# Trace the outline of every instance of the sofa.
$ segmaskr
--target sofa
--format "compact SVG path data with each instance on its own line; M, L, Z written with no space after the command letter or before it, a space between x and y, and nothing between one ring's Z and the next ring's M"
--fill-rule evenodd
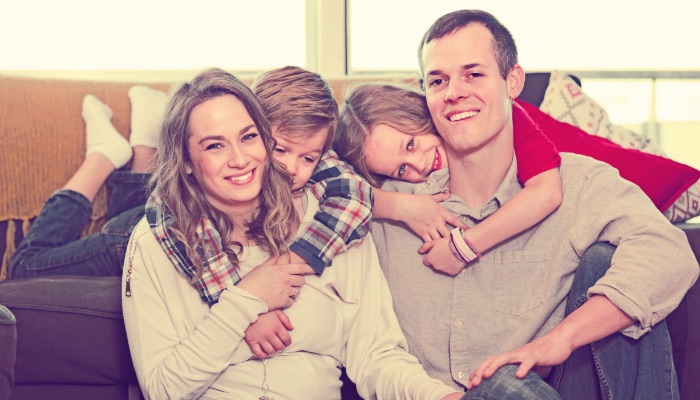
M84 127L81 115L82 98L90 92L111 107L114 113L112 121L119 132L128 138L130 113L127 91L135 82L34 78L0 74L0 134L4 141L0 165L0 252L3 258L0 270L0 399L140 399L141 395L131 361L121 311L120 277L51 277L22 280L7 280L7 268L10 257L48 196L68 179L84 157ZM667 321L672 337L674 357L683 399L699 398L700 388L700 284L696 283ZM528 74L525 90L519 98L538 107L542 102L549 83L549 73ZM329 79L336 96L340 101L346 88L358 81L388 81L417 84L415 75ZM105 223L106 195L104 188L97 197L91 222L84 230L84 235L97 230ZM700 224L678 224L687 236L696 257L700 259ZM137 82L167 92L175 82ZM345 381L343 399L358 399L351 382Z

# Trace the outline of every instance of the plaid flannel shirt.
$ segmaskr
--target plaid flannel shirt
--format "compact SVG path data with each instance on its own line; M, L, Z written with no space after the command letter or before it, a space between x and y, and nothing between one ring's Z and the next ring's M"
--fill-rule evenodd
M321 274L335 255L346 250L348 246L361 241L368 233L372 216L373 192L368 182L355 173L349 165L339 159L334 151L329 150L323 157L309 183L311 192L319 199L320 209L312 221L289 248L306 260L316 273ZM146 203L146 216L152 232L163 249L178 270L189 279L192 284L199 292L202 299L210 305L218 302L219 296L228 286L235 285L240 281L240 276L223 251L219 234L207 218L203 218L197 228L197 234L207 245L196 250L203 261L203 272L201 277L195 281L196 270L187 256L185 246L170 229L173 222L172 216L165 212L159 199L153 194Z
M356 173L350 165L339 159L336 152L331 149L324 154L312 176L307 186L319 200L320 210L314 215L314 220L298 237L289 248L306 260L316 273L320 275L336 254L343 252L351 245L361 242L369 231L372 217L373 193L371 186L366 180Z

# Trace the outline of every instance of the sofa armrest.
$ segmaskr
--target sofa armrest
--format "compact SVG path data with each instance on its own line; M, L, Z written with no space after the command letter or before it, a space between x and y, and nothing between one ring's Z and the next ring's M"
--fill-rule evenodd
M14 368L16 356L16 321L14 315L4 306L0 304L0 400L9 400L14 380Z
M689 290L677 308L666 319L672 342L674 363L678 377L681 399L688 399L695 398L700 391L700 382L697 378L700 374L700 279ZM700 224L691 224L685 223L676 225L686 233L691 247L697 259L700 259Z

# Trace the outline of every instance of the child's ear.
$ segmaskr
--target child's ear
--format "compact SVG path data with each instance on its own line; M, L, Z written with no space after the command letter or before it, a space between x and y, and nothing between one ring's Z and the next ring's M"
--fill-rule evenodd
M519 64L515 64L511 70L506 78L506 86L508 94L511 99L517 98L521 93L524 87L525 79L525 74L523 69Z

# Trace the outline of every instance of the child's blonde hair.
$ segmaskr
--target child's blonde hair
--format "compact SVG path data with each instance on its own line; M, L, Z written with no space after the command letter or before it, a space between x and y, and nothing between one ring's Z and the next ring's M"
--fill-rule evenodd
M330 148L333 142L339 115L338 105L329 84L320 75L298 67L288 66L265 72L254 81L252 88L271 125L281 132L298 138L312 136L323 129L328 128L328 134L323 147L324 153Z
M425 134L438 134L434 126L422 92L412 86L387 83L365 83L356 86L349 91L342 106L335 140L333 146L340 158L353 165L356 171L368 180L373 187L380 187L386 177L371 172L366 163L365 141L377 125L386 124L402 132L415 136Z

